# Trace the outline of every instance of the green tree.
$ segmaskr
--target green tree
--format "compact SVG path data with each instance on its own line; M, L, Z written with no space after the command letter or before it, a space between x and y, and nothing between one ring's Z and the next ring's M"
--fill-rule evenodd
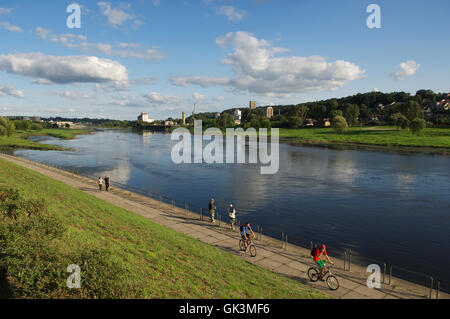
M402 113L398 112L393 114L392 114L390 118L391 119L391 123L397 127L397 130L404 129L408 128L409 124L409 121Z
M309 109L306 105L296 106L296 116L297 116L301 119L301 123L300 126L302 126L304 122L305 122L308 115Z
M360 108L360 119L363 124L367 124L370 118L371 114L370 109L364 104L362 104Z
M332 126L335 131L339 134L341 134L348 130L348 125L346 119L342 116L335 116L332 121Z
M359 105L346 103L344 107L344 116L346 119L349 125L349 126L353 126L358 123L358 118L360 114L360 110L358 106Z
M411 131L414 135L418 135L420 134L422 130L426 128L426 122L424 119L418 118L414 118L416 119L412 120L409 126L411 130Z
M7 118L3 117L0 117L0 136L10 136L14 133L15 129L15 127L14 123Z
M18 120L14 121L15 126L17 130L21 130L26 131L30 130L32 125L32 121L26 120Z
M291 116L290 118L289 116L288 124L289 128L291 128L295 129L300 128L303 124L304 123L302 119L300 117L296 116Z
M420 107L419 103L413 100L409 100L409 101L399 106L399 111L410 121L411 121L417 118L421 119L425 118L422 110Z
M332 110L330 113L330 118L332 119L336 117L337 116L343 116L343 112L340 110Z
M231 115L227 113L222 113L217 122L218 127L222 129L235 126L234 125L234 121Z
M33 123L31 127L32 130L42 130L43 127L42 126L40 123Z

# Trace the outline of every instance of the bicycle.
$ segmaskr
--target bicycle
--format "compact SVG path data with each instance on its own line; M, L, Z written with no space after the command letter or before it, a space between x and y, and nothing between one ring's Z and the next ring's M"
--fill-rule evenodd
M256 247L251 238L250 237L247 241L247 247L245 247L245 244L244 239L240 239L239 243L239 247L241 251L243 251L247 252L248 249L251 256L252 257L256 257L257 252Z
M312 267L308 269L307 274L309 278L312 282L316 282L320 279L321 280L326 277L326 281L329 288L329 289L334 291L338 289L339 287L339 282L337 278L333 275L331 271L332 265L328 266L327 264L326 270L322 276L320 276L321 269L317 267Z

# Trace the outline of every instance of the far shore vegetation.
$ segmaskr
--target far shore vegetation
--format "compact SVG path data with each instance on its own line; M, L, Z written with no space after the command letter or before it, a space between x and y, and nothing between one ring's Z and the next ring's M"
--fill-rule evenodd
M64 150L64 148L52 145L32 141L27 138L34 136L47 136L65 139L72 139L81 134L89 134L93 129L81 129L59 128L45 122L35 122L27 120L10 120L4 117L0 117L0 150L11 149L23 149L46 150Z
M246 107L228 109L220 113L198 113L187 117L185 123L179 118L170 118L147 123L136 121L124 121L104 119L82 119L52 118L53 123L68 121L91 128L126 129L170 132L176 128L184 127L193 132L193 120L202 120L203 130L214 127L220 129L225 133L227 128L257 129L264 128L280 128L280 137L284 141L311 145L370 146L383 147L387 150L397 147L408 147L411 151L428 152L426 150L450 153L450 93L436 93L431 90L420 90L414 95L403 92L384 93L380 92L372 92L336 99L290 105L270 106L273 112L267 112L269 106L264 106L253 109ZM58 147L29 141L26 138L32 135L45 135L63 138L72 138L76 135L86 133L86 130L47 128L48 122L34 123L29 121L26 128L18 121L13 121L16 127L13 134L9 133L7 118L0 122L0 147L44 149L58 149Z

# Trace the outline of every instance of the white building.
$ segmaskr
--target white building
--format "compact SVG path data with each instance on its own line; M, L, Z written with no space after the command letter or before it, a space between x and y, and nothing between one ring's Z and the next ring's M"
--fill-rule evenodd
M146 123L151 123L155 122L155 120L150 118L149 118L147 113L142 112L138 117L138 121Z
M236 121L241 121L242 119L242 111L238 109L234 111L234 116Z

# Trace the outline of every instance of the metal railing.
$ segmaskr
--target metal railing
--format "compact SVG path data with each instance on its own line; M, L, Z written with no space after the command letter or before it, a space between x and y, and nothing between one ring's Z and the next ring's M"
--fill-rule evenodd
M435 289L435 298L438 299L440 292L450 293L450 281L440 279L440 277L409 270L387 262L366 257L345 249L340 248L327 244L327 251L333 251L333 257L339 257L344 261L343 270L349 272L356 271L353 266L367 266L371 264L378 264L382 269L382 283L395 288L393 282L393 273L397 278L431 288L428 295L422 297L431 299ZM161 204L165 204L172 208L174 214L178 212L185 216L190 216L200 221L205 221L210 220L209 212L206 208L190 204L184 201L178 201L164 194L138 188L131 185L125 184L118 182L112 182L110 189L118 188L133 193L155 200L154 206L161 208ZM289 242L299 247L310 250L319 243L295 234L289 234L281 229L259 225L250 218L245 220L252 223L257 240L262 241L264 236L270 237L273 244L279 241L278 247L287 251L289 250ZM88 174L81 172L75 168L70 168L46 162L33 162L21 157L17 157L23 160L38 164L44 165L50 168L55 168L73 174L84 177L95 182ZM229 221L227 209L219 210L216 209L215 216L216 226L220 227L225 224L229 224ZM242 222L240 219L236 219L235 230L238 232ZM0 150L0 153L14 156L11 152ZM359 271L364 271L365 267L359 269Z

